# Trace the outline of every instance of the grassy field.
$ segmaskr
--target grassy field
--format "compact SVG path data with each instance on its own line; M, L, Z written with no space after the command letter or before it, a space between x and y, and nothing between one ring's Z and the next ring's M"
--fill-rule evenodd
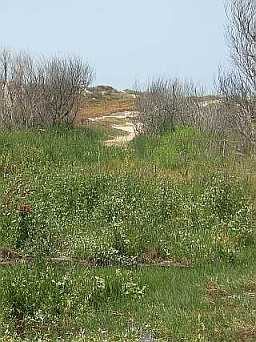
M153 137L138 137L125 148L104 146L103 142L110 134L105 128L92 128L60 129L0 133L0 284L0 341L58 341L254 341L256 337L255 306L256 287L255 258L255 160L247 155L242 159L234 154L235 142L228 146L214 136L209 136L190 128L180 128L175 132Z

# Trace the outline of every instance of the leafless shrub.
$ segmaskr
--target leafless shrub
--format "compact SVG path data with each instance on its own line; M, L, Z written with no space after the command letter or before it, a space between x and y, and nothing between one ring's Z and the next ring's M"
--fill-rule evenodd
M93 74L91 68L79 58L74 57L62 58L57 57L49 58L34 58L24 53L17 54L4 50L0 54L0 123L1 127L15 128L24 127L31 127L39 125L44 126L49 126L64 123L72 123L78 111L83 91L90 84Z
M229 124L226 119L226 117L223 112L223 107L219 99L215 99L207 100L199 101L199 107L197 116L195 121L193 127L217 136L217 137L221 139L225 139L228 134L229 128L230 130Z
M223 103L222 109L229 127L231 131L235 132L239 136L243 146L246 148L255 143L255 132L253 124L253 120L255 108L255 100L251 94L251 91L247 84L241 76L240 72L232 72L228 74L222 73L219 74L219 89L223 100L222 105Z
M240 127L245 132L245 128L242 125L242 121L234 124L234 119L227 115L223 99L215 96L205 96L204 91L196 87L192 82L166 81L159 79L150 83L145 90L138 93L136 103L136 108L138 112L135 123L137 126L137 132L144 134L158 134L168 130L175 130L177 126L190 126L209 134L209 142L203 141L205 147L205 151L218 151L223 156L232 151L233 153L242 147L237 132L237 127ZM239 119L236 115L235 120Z
M145 91L140 91L136 101L136 109L139 115L136 117L137 131L139 132L149 134L155 134L160 133L166 130L175 130L177 124L182 125L191 124L198 120L198 113L199 105L197 99L197 88L191 83L181 82L178 80L164 80L160 78L154 81L153 81L148 84Z

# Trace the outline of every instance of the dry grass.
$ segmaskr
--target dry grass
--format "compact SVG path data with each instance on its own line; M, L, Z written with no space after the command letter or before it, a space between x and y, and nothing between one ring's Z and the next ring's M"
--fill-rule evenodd
M123 99L123 98L119 99L113 98L102 98L104 99L96 100L91 100L85 105L81 108L78 116L78 120L80 123L84 123L88 118L101 116L114 113L126 111L133 111L134 109L134 99L132 98Z

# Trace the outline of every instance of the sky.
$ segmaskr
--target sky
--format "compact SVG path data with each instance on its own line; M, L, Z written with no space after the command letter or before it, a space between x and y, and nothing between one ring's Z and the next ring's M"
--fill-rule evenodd
M158 77L189 79L205 86L210 89L217 75L219 65L225 63L228 54L224 34L225 18L223 0L0 0L0 46L18 50L26 50L33 54L60 55L77 55L83 57L95 70L96 77L95 84L109 84L119 89L132 88L137 83L142 84L148 80Z

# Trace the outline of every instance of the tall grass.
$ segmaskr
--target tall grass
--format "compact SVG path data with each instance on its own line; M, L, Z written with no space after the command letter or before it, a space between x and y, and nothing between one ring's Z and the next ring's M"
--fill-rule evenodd
M229 154L219 153L218 146L208 143L217 139L190 128L179 128L174 133L148 137L139 137L125 149L105 146L102 142L107 132L82 128L70 130L62 127L53 130L43 131L0 132L0 190L1 211L0 216L0 251L6 249L32 262L0 270L0 337L18 340L32 340L38 338L51 341L57 338L64 340L107 340L111 341L136 340L150 336L165 340L209 340L215 334L218 323L223 321L232 331L226 335L221 329L215 340L231 340L237 336L231 320L240 319L249 324L249 317L245 317L242 299L238 304L241 310L233 314L225 310L225 304L207 302L213 299L209 293L225 284L225 291L236 292L228 287L233 268L236 277L243 283L254 278L249 274L241 273L245 268L253 270L255 236L254 179L246 174L254 169L254 160L247 157L242 160ZM174 269L152 269L150 265L171 265ZM63 265L53 265L53 257L59 257ZM91 266L108 266L100 269ZM253 309L253 305L249 300L248 306ZM223 318L218 317L223 309ZM211 304L216 309L213 313Z
M69 256L87 259L95 263L105 264L147 259L151 254L158 258L164 258L198 260L233 259L253 238L253 214L252 197L245 181L234 178L225 171L220 173L216 168L225 165L226 160L213 149L206 154L206 135L189 128L183 128L170 135L148 138L140 137L126 150L105 147L101 141L103 133L81 129L73 130L56 130L45 132L21 132L2 134L2 149L8 153L2 154L1 203L2 201L0 240L3 247L20 248L22 253L33 255L40 253L53 256ZM197 168L206 162L213 167L213 171L202 172L201 177L185 174L180 178L167 177L169 172L182 172L190 169L198 172ZM152 172L142 180L138 176L142 165L152 165ZM106 167L112 161L118 161L120 168L118 173ZM166 171L167 175L163 178L158 170ZM135 167L128 168L135 162Z

